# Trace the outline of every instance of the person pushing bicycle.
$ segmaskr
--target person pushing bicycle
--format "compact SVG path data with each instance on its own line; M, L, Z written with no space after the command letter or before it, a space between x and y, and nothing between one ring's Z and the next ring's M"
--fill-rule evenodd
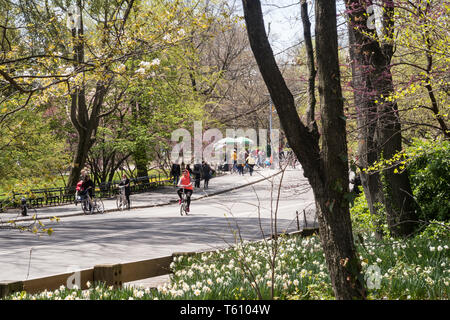
M185 169L179 181L177 187L181 188L177 190L177 193L180 199L179 202L181 205L182 197L182 196L183 191L186 195L186 202L187 206L186 208L186 212L189 212L190 207L191 197L193 193L193 187L190 176L189 171Z
M93 203L92 201L94 194L95 185L93 181L91 180L89 175L87 173L84 178L84 180L81 186L81 190L83 190L78 194L83 198L81 199L85 199L87 197L89 202L90 208L89 207L90 211L91 211L93 207Z
M131 195L130 181L127 177L126 174L123 174L121 182L120 181L119 186L123 186L124 188L124 192L127 204L127 209L130 209L130 193Z

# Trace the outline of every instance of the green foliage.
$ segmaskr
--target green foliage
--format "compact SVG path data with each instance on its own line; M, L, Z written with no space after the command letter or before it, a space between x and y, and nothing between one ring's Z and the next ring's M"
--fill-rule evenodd
M193 120L201 119L204 115L203 108L214 88L223 76L223 71L209 66L199 47L217 34L213 24L226 28L236 23L230 15L204 9L208 4L191 1L135 1L126 16L127 4L101 0L83 2L84 62L90 68L79 68L73 61L75 40L67 24L67 9L71 2L51 1L37 1L35 6L16 6L7 1L0 0L0 18L6 26L2 34L4 54L0 59L0 70L14 79L14 83L4 81L0 83L0 174L0 193L6 189L17 188L24 178L39 177L43 180L54 179L59 171L67 170L79 139L71 120L75 113L82 118L93 114L94 100L92 96L99 84L106 85L106 92L102 100L98 127L94 129L95 140L89 156L89 165L96 178L103 181L109 173L121 166L126 159L141 149L148 153L144 159L155 160L154 153L169 149L171 132L178 128L190 128ZM73 87L82 86L88 104L86 110L71 112ZM39 124L43 112L48 112L50 116ZM25 185L41 185L42 181L34 181ZM35 90L33 95L28 95L25 90ZM36 110L44 106L47 110ZM20 118L30 118L27 122ZM2 80L8 80L0 74Z
M439 240L448 241L450 240L450 222L442 222L434 220L432 220L420 234L418 237L423 239L427 239L431 241Z
M375 205L378 215L375 216L370 213L365 195L364 195L362 187L359 187L360 191L361 191L360 195L355 198L354 205L350 209L351 218L352 222L352 229L355 233L370 232L376 232L378 228L382 229L378 231L382 232L385 235L389 235L389 229L387 224L384 206L382 204L376 203Z
M398 173L404 170L408 170L414 197L421 209L419 213L419 218L426 221L434 219L447 222L450 218L450 147L450 142L446 140L425 140L415 139L409 147L396 154L390 159L381 159L370 168L368 168L368 172L380 171L381 177L384 177L383 172L385 169L394 167L394 174ZM384 190L386 198L390 196L390 190Z
M36 187L46 182L53 184L58 178L59 174L68 164L69 160L65 152L66 144L55 136L51 128L49 119L45 114L36 107L33 113L23 111L17 113L10 117L8 122L0 126L0 175L2 179L0 183L0 190L5 191L10 191L14 189L17 192Z
M408 166L408 170L412 185L414 195L421 208L420 218L424 220L430 220L434 219L447 222L450 218L450 141L416 140L405 152L409 155L416 155L413 160Z

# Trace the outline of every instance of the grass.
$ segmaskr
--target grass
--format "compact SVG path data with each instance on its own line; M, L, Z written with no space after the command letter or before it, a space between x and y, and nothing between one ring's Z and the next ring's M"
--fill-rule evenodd
M308 238L287 237L281 238L277 244L273 241L265 242L245 242L224 250L188 256L177 257L171 265L173 272L170 283L159 287L155 290L140 288L129 288L113 289L100 284L93 285L87 290L75 290L62 287L57 292L45 292L35 295L30 295L23 292L8 297L7 299L105 299L121 300L138 299L267 299L334 299L329 277L319 237L313 236ZM403 241L388 239L380 242L374 239L374 234L365 234L363 238L364 246L358 242L357 246L365 278L370 286L368 293L368 299L449 299L450 278L448 236L440 237L419 236ZM273 261L273 246L277 245L277 256ZM275 261L274 269L271 262Z

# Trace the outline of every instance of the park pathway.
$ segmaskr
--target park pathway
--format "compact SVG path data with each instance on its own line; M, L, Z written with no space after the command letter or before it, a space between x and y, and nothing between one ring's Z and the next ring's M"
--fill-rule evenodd
M203 180L200 188L195 189L191 200L196 200L222 193L231 191L236 188L240 188L276 174L280 171L269 169L256 170L252 177L248 173L243 176L236 174L225 173L225 174L210 180L209 189L203 189ZM39 220L43 220L55 217L68 217L84 215L80 205L70 204L51 206L33 209L30 209L26 217L22 216L19 209L10 209L4 213L0 213L0 225L4 224L10 221L20 222L33 220L33 214ZM132 209L136 209L147 208L177 203L178 199L175 187L167 186L161 186L150 192L132 194L130 199L132 204ZM103 199L106 213L110 212L117 211L116 201L115 198Z
M38 209L39 219L56 215L62 218L59 222L43 221L56 231L51 236L37 236L28 232L0 229L0 280L21 280L37 278L89 268L97 264L122 263L168 256L175 252L186 251L211 250L226 247L235 242L235 232L239 231L245 240L258 240L271 234L273 224L271 218L273 205L281 174L276 175L273 179L263 179L278 172L265 168L252 177L228 174L211 180L209 189L204 191L196 190L190 216L180 216L174 187L163 188L147 194L137 194L132 196L133 210L121 212L112 211L105 214L85 215L81 214L80 208L73 205ZM314 198L301 170L286 170L281 186L277 221L279 231L297 231L296 212L313 207ZM138 280L129 284L148 286L152 287L167 281L167 277ZM105 200L106 209L114 209L115 200ZM306 221L311 226L315 220L314 213L310 211Z

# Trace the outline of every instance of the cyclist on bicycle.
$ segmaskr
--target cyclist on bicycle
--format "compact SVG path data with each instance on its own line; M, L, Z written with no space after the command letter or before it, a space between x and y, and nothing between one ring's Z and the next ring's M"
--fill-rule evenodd
M82 187L82 183L83 185L84 179L82 178L79 179L81 180L77 183L76 188L75 201L75 205L79 204L78 203L78 201L81 201L81 194L83 190Z
M192 193L193 193L193 187L190 176L189 172L186 168L183 172L183 174L180 179L178 185L176 186L181 188L179 189L178 189L177 193L180 199L179 202L181 205L182 197L182 196L183 191L186 195L186 202L187 206L186 208L186 212L189 212L190 205Z
M86 175L82 184L81 189L84 190L79 193L82 198L88 197L89 202L90 206L91 211L93 207L92 197L93 199L93 194L95 186L93 181L90 179L89 175Z

